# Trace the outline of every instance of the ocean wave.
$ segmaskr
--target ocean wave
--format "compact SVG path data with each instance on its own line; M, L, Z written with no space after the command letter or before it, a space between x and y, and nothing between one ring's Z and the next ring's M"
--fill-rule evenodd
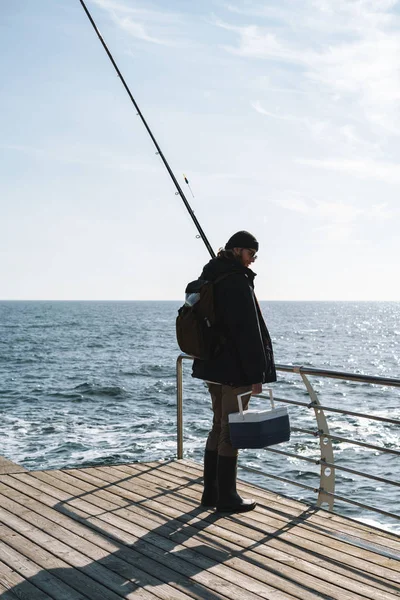
M54 392L46 394L48 397L54 399L60 399L72 402L80 402L86 400L91 400L91 398L85 398L83 394L74 392Z
M60 455L64 455L67 453L85 452L90 447L78 441L64 441L64 442L49 450L48 456Z
M126 389L122 387L118 386L104 386L98 385L91 383L86 382L72 388L75 391L85 395L88 394L96 396L125 397L126 395Z
M158 394L162 393L171 394L176 394L176 384L174 381L173 383L168 381L159 380L154 383L150 385L146 386L145 391L147 394L150 393L155 392Z
M39 324L29 324L26 329L28 330L43 329L54 329L59 325L55 323L43 323Z
M151 377L176 378L175 366L170 365L150 364L144 364L133 370L122 371L122 374L127 375L131 375L139 377Z

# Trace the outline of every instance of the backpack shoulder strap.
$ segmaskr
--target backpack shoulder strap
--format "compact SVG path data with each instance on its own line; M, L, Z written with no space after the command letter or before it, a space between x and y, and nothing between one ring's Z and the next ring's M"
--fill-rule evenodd
M230 276L237 273L234 271L232 272L225 273L216 278L213 282L213 284L219 283L221 281Z

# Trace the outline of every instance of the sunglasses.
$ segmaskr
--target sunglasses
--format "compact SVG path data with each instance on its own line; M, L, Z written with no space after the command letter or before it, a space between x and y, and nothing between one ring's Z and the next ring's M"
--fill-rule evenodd
M255 260L257 259L256 251L252 249L248 248L243 248L249 252L251 258Z

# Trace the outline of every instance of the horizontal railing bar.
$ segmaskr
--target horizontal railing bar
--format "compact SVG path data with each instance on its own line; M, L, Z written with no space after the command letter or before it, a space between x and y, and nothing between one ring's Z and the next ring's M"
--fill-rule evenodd
M314 407L320 409L325 410L331 412L339 413L352 416L356 416L373 420L384 422L386 422L400 426L400 420L377 416L367 415L367 414L350 411L346 411L332 407L316 404L311 403L307 406L314 408Z
M317 433L317 435L335 440L354 444L360 446L379 451L384 453L388 453L398 455L400 455L400 450L391 449L376 445L369 444L364 442L360 442L347 438L330 434Z
M396 378L389 378L377 376L373 376L337 371L292 365L291 365L275 364L277 371L290 372L296 374L300 373L317 376L339 379L343 379L365 383L389 386L400 387L400 379Z
M391 419L386 417L382 417L368 414L355 412L340 408L329 407L321 405L318 405L318 408L346 415L354 416L358 416L372 420L387 422L392 423L390 424L400 425L400 420L396 419ZM314 408L314 403L305 403L281 398L274 396L274 401L290 404L307 407L308 408ZM268 396L261 394L256 397L270 400Z
M344 409L331 407L320 405L315 405L312 403L303 403L295 401L279 398L274 396L274 400L277 401L292 404L303 406L310 408L318 407L320 409L351 416L357 416L373 420L387 422L392 423L390 424L400 425L400 420L396 419L391 419L386 417L382 417L368 414L355 412ZM269 397L265 395L261 395L257 397L269 399Z
M391 449L376 445L369 444L364 442L360 442L352 439L339 436L301 428L291 427L291 432L297 432L309 434L313 435L315 437L324 437L343 442L345 442L375 450L396 455L400 455L400 450Z
M318 405L318 408L341 414L353 416L358 416L372 420L387 422L392 423L390 424L400 425L400 420L396 419L391 419L386 417L382 417L365 413L360 413L351 411L344 409L324 406L322 405ZM274 396L274 401L310 408L314 408L315 407L313 403L306 403L287 399L281 398ZM269 396L262 394L260 394L255 397L269 400Z
M324 460L325 459L319 459L306 457L293 453L272 448L268 447L265 447L264 450L269 452L294 458L318 465L322 464L327 467L337 469L335 470L343 471L357 475L365 478L400 487L400 482L395 481L385 478L369 474L362 471L354 470L336 463L332 463Z
M294 405L302 406L307 408L311 405L310 404L309 402L303 402L292 400L287 399L279 398L274 395L274 401L281 402ZM269 396L267 396L263 394L261 394L252 397L257 397L269 400Z
M400 482L395 481L381 477L373 475L360 471L354 470L350 468L339 465L336 463L331 463L322 459L318 460L318 464L322 464L328 467L354 474L365 478L400 487Z
M313 487L306 484L299 483L292 480L265 472L245 466L239 465L242 469L264 476L273 478L283 482L307 489L316 493L318 490L318 488Z
M291 432L297 432L310 434L316 437L323 435L327 437L329 436L326 434L322 434L318 431L316 430L312 430L301 428L295 427L291 427Z
M318 465L320 461L320 459L306 457L293 453L276 449L274 448L269 447L265 447L264 450L273 453L283 455L294 458L312 463Z
M325 494L330 496L334 496L334 498L347 503L376 512L381 514L387 516L400 520L400 515L382 510L375 507L358 502L344 497L337 494L333 493L323 490Z

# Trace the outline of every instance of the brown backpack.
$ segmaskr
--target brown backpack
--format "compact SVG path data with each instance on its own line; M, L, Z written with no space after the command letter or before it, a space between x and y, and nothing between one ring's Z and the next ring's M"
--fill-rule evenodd
M218 329L214 307L214 285L223 279L230 275L230 273L226 273L217 278L213 282L200 279L190 282L185 290L186 298L185 304L178 311L178 316L176 320L176 334L178 345L183 352L201 360L206 360L210 359L217 353L218 349L224 341L224 337Z

